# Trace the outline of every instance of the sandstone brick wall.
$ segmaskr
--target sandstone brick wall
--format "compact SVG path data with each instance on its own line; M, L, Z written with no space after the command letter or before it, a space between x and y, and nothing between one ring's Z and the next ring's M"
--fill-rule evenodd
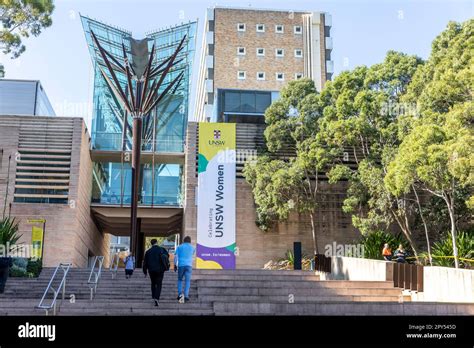
M13 200L16 165L15 157L18 149L18 138L19 128L12 125L7 126L3 124L0 128L0 214L2 214L4 209L4 202L6 190L8 189L8 195L6 205L6 210L8 214L9 205ZM9 157L11 154L10 169L8 172L9 161ZM7 186L8 174L9 176L9 185Z
M75 119L75 127L78 131L74 133L73 148L77 145L81 151L74 153L74 157L78 156L78 161L75 161L78 167L70 171L78 173L77 188L70 196L74 200L74 205L77 230L75 236L75 243L74 243L76 259L75 264L87 264L88 252L95 256L100 255L105 256L105 264L108 265L109 253L109 235L101 233L94 222L92 216L90 206L92 187L92 162L90 156L90 138L85 125L82 119Z
M304 58L295 58L294 49L303 49L303 34L294 34L294 25L303 26L302 13L277 11L250 11L246 10L217 8L215 12L215 41L214 64L215 88L247 89L264 90L280 90L289 81L295 79L295 73L304 73ZM284 48L284 57L277 58L274 51L278 48ZM280 24L284 26L284 33L275 33L275 24ZM281 72L285 74L285 81L276 81L276 72ZM246 32L237 31L237 23L246 23ZM237 71L246 71L246 80L237 79ZM257 72L266 72L265 81L257 81ZM256 53L256 48L265 48L265 57L259 57ZM261 33L256 31L256 24L265 24L265 32ZM237 54L237 47L246 47L246 55L242 56Z
M101 233L97 230L90 212L90 193L92 185L92 164L89 153L89 136L82 118L74 118L73 144L71 156L71 163L68 204L54 204L20 203L13 202L16 168L15 155L18 150L18 136L21 120L26 120L26 116L7 117L0 116L0 150L3 149L2 165L0 171L0 214L3 209L3 200L6 187L6 170L8 163L8 154L11 153L13 158L11 163L8 204L11 203L11 215L18 219L21 237L20 242L31 245L31 233L32 225L27 222L28 219L46 219L46 225L44 239L44 255L43 262L45 266L56 266L60 262L72 262L74 267L87 267L88 254L108 256L109 236ZM48 122L64 119L59 117L54 119L46 118ZM35 121L43 118L34 116ZM6 125L7 121L10 125Z

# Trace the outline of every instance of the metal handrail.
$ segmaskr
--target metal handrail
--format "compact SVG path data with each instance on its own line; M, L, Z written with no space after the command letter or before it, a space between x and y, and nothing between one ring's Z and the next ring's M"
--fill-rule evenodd
M88 284L90 288L90 300L93 300L94 296L96 292L102 269L104 260L104 256L97 256L94 258L94 262L92 266L88 281ZM97 272L96 269L96 264L97 266Z
M46 310L46 315L48 315L50 310L53 309L53 315L56 315L57 311L57 298L61 290L62 294L60 306L65 298L66 285L66 281L67 275L72 264L70 263L60 263L56 268L52 276L40 302L37 307L37 308ZM53 282L56 277L56 275L60 269L63 271L63 274L60 282L57 288L53 288ZM54 295L52 301L49 305L45 305L44 302L48 293L51 289Z
M117 271L119 264L120 260L119 253L115 253L112 257L109 270L110 270L112 275L112 279L115 279L116 277Z

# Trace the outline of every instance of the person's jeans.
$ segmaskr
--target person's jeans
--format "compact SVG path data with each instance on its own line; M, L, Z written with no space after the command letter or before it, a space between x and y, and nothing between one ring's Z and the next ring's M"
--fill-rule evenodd
M177 285L178 291L178 295L182 295L182 283L183 277L184 275L185 283L184 295L186 298L190 296L189 295L190 286L192 273L192 266L181 266L179 267L178 268L178 281Z
M1 267L0 270L0 293L3 293L7 280L9 272L9 267Z
M152 298L159 301L160 297L162 288L162 283L164 275L164 272L157 272L149 271L149 273L151 281L151 288Z

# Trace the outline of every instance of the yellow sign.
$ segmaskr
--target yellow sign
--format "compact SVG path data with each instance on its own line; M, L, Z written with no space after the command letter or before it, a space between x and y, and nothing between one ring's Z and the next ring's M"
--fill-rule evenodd
M45 223L47 221L44 219L28 219L27 222L29 224L41 223Z
M44 231L43 226L32 226L32 254L32 258L36 258L38 259L42 257L43 241L44 235Z

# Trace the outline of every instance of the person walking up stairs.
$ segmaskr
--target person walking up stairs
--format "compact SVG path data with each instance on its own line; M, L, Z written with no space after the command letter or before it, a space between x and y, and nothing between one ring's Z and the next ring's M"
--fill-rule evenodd
M149 274L151 282L151 290L152 298L156 307L160 306L159 305L159 301L161 293L164 272L168 271L170 267L169 260L169 255L167 251L163 248L157 245L157 239L152 239L151 241L152 247L146 251L144 259L143 268L143 272L147 277L147 273Z
M184 239L182 244L176 249L174 261L174 270L178 272L178 283L177 281L178 298L177 298L180 303L185 302L189 302L189 293L191 281L192 271L193 256L195 252L194 248L191 244L191 239L188 235ZM182 286L183 276L185 281L184 295L182 291Z

